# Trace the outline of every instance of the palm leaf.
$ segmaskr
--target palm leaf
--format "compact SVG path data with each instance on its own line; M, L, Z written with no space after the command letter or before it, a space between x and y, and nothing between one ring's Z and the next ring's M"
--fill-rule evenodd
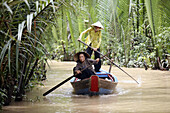
M27 15L27 29L29 33L31 33L31 29L33 16L33 13L29 14L31 15Z
M15 58L16 64L16 77L18 80L19 75L18 77L19 67L19 62L18 64L19 56L19 42L16 42L16 60Z
M154 10L156 10L157 6L156 8L158 1L159 0L153 0L155 1L151 0L145 0L146 7L149 21L152 31L154 37L156 33L156 25L155 20L156 22L155 18L156 20L155 16L155 14Z
M66 12L68 19L69 25L71 36L71 38L75 47L76 50L76 40L74 34L73 26L70 13L69 11Z
M13 13L13 12L7 3L7 2L6 0L3 4L12 15Z
M24 27L25 21L23 21L20 25L19 23L18 30L18 41L21 41L22 34Z
M11 42L8 47L8 62L9 72L11 75Z
M0 65L2 65L2 63L5 57L4 57L6 52L8 48L8 46L9 48L12 41L12 39L9 39L7 43L7 45L6 43L2 50L0 56Z
M30 6L27 0L24 0L24 2L25 2L29 9L30 11Z

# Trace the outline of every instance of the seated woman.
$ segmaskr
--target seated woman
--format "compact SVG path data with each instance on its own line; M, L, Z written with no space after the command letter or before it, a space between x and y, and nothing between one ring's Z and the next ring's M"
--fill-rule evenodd
M97 60L88 59L90 58L89 54L88 54L85 52L79 52L74 55L74 59L77 63L76 68L75 66L73 70L74 74L75 76L76 74L76 77L82 80L83 79L88 78L92 75L96 75L96 74L92 66L93 65L98 63L99 62L99 58L95 59Z

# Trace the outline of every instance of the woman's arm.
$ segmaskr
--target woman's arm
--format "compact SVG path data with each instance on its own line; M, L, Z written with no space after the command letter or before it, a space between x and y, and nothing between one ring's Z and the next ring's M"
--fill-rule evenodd
M90 64L94 64L93 65L98 63L99 62L99 58L95 59L97 60L89 59L90 58L87 59Z
M92 30L94 28L91 27L81 33L78 39L79 40L81 40L82 36L86 33Z

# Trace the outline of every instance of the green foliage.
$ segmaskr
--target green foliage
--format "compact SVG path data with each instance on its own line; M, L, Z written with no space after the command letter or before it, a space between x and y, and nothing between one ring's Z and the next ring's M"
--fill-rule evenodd
M15 1L3 0L0 5L0 18L1 16L0 25L0 63L1 67L0 76L0 90L4 89L4 93L1 92L0 98L2 98L1 104L5 104L8 105L11 101L11 97L14 96L16 100L22 100L22 96L25 92L25 88L27 88L30 82L35 80L36 81L44 79L46 71L45 66L47 59L47 51L43 43L44 39L44 31L47 25L53 22L48 20L54 17L50 14L54 13L56 9L53 2L45 1L26 1L28 0L20 1ZM8 94L5 99L3 93ZM46 13L47 10L52 13Z
M63 0L56 0L54 3L53 0L48 0L14 1L4 0L0 2L0 38L0 63L1 67L0 76L0 90L4 90L6 93L11 91L6 90L9 86L17 97L24 95L25 88L31 89L40 80L44 77L46 72L45 68L46 60L52 56L58 60L73 60L73 56L76 52L85 50L87 48L78 42L77 40L81 32L89 28L91 24L99 20L105 28L102 31L102 37L101 52L111 58L121 66L132 67L143 67L145 64L149 67L155 67L157 57L164 59L166 54L170 54L169 36L170 28L170 15L169 11L170 1L166 0ZM1 93L0 98L6 103L11 103L2 98L4 93ZM84 41L87 35L86 35L81 39ZM11 98L8 94L7 98ZM106 65L109 62L105 61Z
M0 89L0 101L1 99L0 104L0 109L1 111L2 106L4 103L5 98L7 97L5 93L3 92L6 92Z
M169 39L170 35L170 32L169 34L170 30L170 27L163 27L158 29L163 32L161 32L161 33L155 36L156 43L155 48L158 48L159 50L159 55L158 56L162 57L160 58L165 58L165 54L166 54L170 53L170 43L166 43L169 42L170 42L170 37Z
M169 6L168 8L169 3L168 1L156 0L156 3L152 0L147 1L143 0L91 0L81 1L73 0L71 1L67 1L61 2L64 4L56 14L55 24L55 32L53 28L53 33L57 40L53 40L53 48L55 49L54 53L56 53L57 59L66 60L72 60L73 54L81 50L85 50L86 46L79 44L77 40L81 32L88 28L93 23L99 20L103 25L105 29L102 32L102 40L101 49L103 54L106 54L116 62L123 66L130 66L128 62L134 62L140 65L134 65L131 67L143 67L143 64L140 62L146 62L149 67L154 67L156 61L156 57L162 57L163 54L168 53L168 39L162 40L160 36L161 33L163 38L165 34L162 34L163 30L161 29L169 26ZM163 42L166 47L164 52L162 52L161 45ZM67 25L67 34L63 36L63 30ZM81 39L84 41L87 35ZM137 59L142 57L142 61ZM66 12L66 18L64 17ZM51 31L50 29L46 31Z

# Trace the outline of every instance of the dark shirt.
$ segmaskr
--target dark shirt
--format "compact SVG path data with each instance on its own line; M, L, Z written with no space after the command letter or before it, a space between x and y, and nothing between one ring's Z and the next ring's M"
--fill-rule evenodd
M94 69L93 68L92 65L99 63L96 60L89 59L89 58L85 59L85 61L83 63L79 61L77 63L76 67L75 67L75 71L80 70L80 71L88 66L89 66L88 69L89 69L95 73ZM89 65L90 65L90 66Z

